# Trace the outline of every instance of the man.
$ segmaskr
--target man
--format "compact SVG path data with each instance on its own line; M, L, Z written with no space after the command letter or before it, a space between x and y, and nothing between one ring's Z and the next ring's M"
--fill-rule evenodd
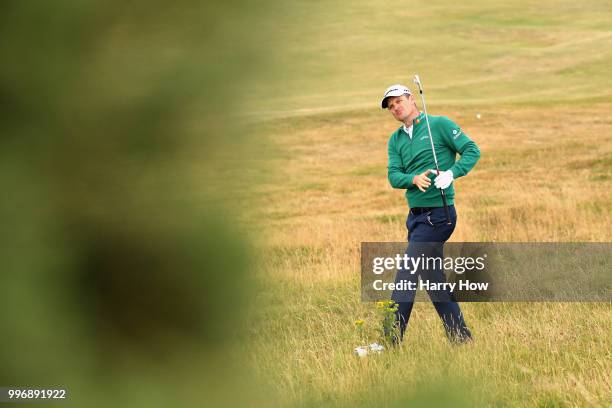
M393 188L406 189L406 197L410 208L406 224L409 244L406 253L411 257L433 256L443 258L443 244L449 239L455 228L456 220L453 181L467 174L480 158L479 147L448 117L428 115L433 141L441 174L436 174L434 158L431 147L425 114L419 111L410 90L402 85L393 85L385 91L381 104L383 109L388 109L392 116L402 124L391 136L388 143L388 179ZM427 291L442 321L450 342L461 343L472 339L458 304L447 289ZM396 316L396 327L400 336L393 339L398 342L402 340L410 317L414 301L415 291L394 291L392 298L398 305ZM435 265L415 271L397 270L396 283L404 280L418 282L418 275L424 281L441 283L446 281L443 270ZM449 207L451 221L449 226L439 189L444 189ZM456 154L460 154L460 159L456 161ZM430 177L435 177L432 185Z

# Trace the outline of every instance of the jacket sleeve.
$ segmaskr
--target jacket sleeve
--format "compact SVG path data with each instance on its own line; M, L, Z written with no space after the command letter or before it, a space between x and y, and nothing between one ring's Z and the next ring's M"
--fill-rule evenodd
M397 189L413 189L417 187L411 182L416 174L405 173L403 170L402 160L399 152L396 147L393 136L390 137L388 144L388 179L391 186Z
M449 169L453 172L454 178L458 178L467 175L470 170L475 166L480 157L480 150L474 141L469 138L461 129L458 125L448 118L442 117L439 122L440 130L444 143L452 150L461 155L460 159Z

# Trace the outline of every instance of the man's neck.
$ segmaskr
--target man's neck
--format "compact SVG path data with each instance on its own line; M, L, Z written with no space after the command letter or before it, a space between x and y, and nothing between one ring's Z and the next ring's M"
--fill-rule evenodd
M414 121L420 114L420 113L416 108L408 117L404 122L404 123L407 129L408 128L412 126Z

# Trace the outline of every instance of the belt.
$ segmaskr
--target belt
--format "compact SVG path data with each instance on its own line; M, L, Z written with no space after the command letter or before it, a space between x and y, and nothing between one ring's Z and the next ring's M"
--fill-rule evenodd
M419 215L420 214L429 212L437 208L443 208L441 207L415 207L410 209L410 212L415 215Z

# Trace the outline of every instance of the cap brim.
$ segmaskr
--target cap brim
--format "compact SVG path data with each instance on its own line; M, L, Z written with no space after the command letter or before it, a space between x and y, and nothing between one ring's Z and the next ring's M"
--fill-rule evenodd
M387 109L388 105L387 100L388 102L388 98L393 97L404 95L404 94L411 95L411 93L410 92L406 92L398 91L396 92L392 92L384 96L383 100L381 101L381 105L382 109Z
M387 101L390 96L385 96L387 97L384 97L381 103L382 110L383 109L387 109L388 105Z

